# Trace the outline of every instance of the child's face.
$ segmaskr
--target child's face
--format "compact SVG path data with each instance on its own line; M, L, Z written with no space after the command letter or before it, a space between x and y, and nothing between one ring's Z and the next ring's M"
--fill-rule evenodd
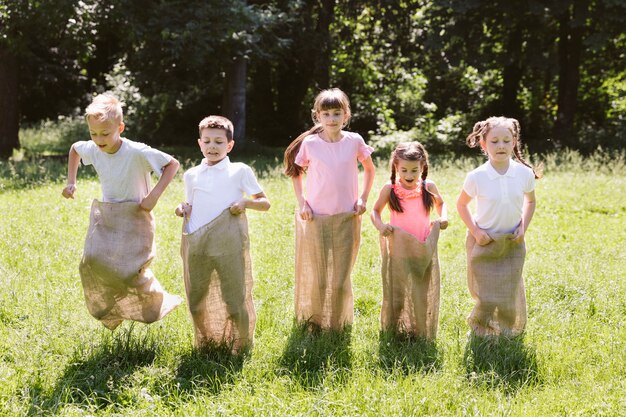
M115 153L120 147L122 143L120 135L123 131L125 126L123 122L117 123L113 120L100 121L93 116L89 116L87 119L89 129L89 133L91 138L101 151L111 154Z
M346 112L341 108L337 108L333 109L329 109L320 111L317 112L317 119L320 123L325 131L330 132L339 132L343 127L348 120L348 116Z
M515 145L515 141L510 130L504 126L493 126L485 136L485 138L480 143L483 150L488 156L490 161L495 162L507 162L511 157Z
M201 151L207 161L208 165L214 165L223 160L232 149L234 145L234 140L229 142L227 138L225 130L217 128L204 128L201 132L201 136L198 141Z
M422 170L423 170L422 163L418 161L414 161L399 159L396 166L396 171L400 181L400 183L404 189L415 189L418 185L421 178Z

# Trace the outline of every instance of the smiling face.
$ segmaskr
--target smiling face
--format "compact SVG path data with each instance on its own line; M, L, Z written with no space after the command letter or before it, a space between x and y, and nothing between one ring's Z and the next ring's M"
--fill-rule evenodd
M419 184L421 177L423 169L421 161L414 161L410 160L398 159L396 167L397 176L399 177L399 181L402 187L406 189L415 189Z
M197 140L202 153L206 159L208 165L214 165L223 160L232 149L234 145L234 140L228 141L225 129L213 128L205 128L201 130L201 137Z
M481 147L488 156L492 164L501 165L507 165L510 159L514 149L515 141L511 132L507 127L495 125L497 126L492 127L482 140L480 142Z
M120 136L123 131L125 126L123 122L118 123L114 120L109 120L101 121L97 118L93 116L88 116L87 121L89 128L89 133L91 138L101 151L111 154L115 153L120 148L122 141Z

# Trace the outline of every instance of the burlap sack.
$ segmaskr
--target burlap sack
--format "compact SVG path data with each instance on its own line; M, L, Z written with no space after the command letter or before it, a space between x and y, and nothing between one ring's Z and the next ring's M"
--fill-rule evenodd
M303 221L296 213L296 258L295 281L295 314L297 322L314 324L324 329L340 330L353 322L353 296L350 276L358 252L360 241L361 216L355 216L353 212L326 216L316 216L310 221Z
M245 214L234 216L226 209L214 220L189 234L183 229L181 248L184 270L184 279L190 314L193 320L196 347L201 347L213 344L218 345L225 344L230 346L234 352L252 344L256 319L252 295L253 281L249 248L248 226Z
M151 262L155 254L154 235L155 225L152 213L142 210L138 203L131 202L117 203L107 203L94 200L91 208L90 223L85 243L83 256L79 269L88 311L106 327L113 330L124 320L133 320L147 323L151 323L162 318L182 302L182 298L167 293L162 287L149 268Z
M494 240L485 246L478 245L472 235L468 233L466 241L466 246L468 265L468 282L469 290L476 303L468 318L468 323L476 335L482 336L495 335L516 336L523 331L526 323L526 300L522 272L526 252L525 243L516 243L511 240L512 234L492 236Z
M421 242L413 235L399 228L394 228L393 233L386 237L380 236L380 244L382 259L381 269L383 289L383 299L381 313L381 329L432 339L436 337L438 323L440 296L440 273L437 246L440 230L440 223L435 221L425 242Z

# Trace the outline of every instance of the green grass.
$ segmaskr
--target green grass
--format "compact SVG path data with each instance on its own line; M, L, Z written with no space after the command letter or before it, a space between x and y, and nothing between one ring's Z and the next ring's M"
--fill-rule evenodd
M0 211L5 219L0 222L0 415L126 416L251 415L481 415L524 416L569 415L623 415L626 411L626 177L623 156L610 161L602 155L587 159L571 154L546 157L545 178L537 183L538 209L527 236L528 253L525 274L529 320L524 338L494 342L468 338L465 318L473 306L466 286L464 243L465 230L453 207L466 172L481 161L464 159L435 158L430 173L450 207L450 227L442 233L439 244L442 280L439 334L435 343L395 338L379 331L381 292L378 235L369 220L363 221L362 244L354 272L355 324L344 333L314 334L293 325L294 214L295 204L290 182L281 176L271 157L247 158L262 174L260 180L273 205L268 213L249 211L257 319L254 349L244 357L232 357L219 351L197 352L192 349L192 329L185 305L154 325L125 323L112 334L89 316L85 306L78 271L91 200L100 196L99 186L91 171L81 169L76 200L64 200L60 195L65 175L63 160L38 156L1 163ZM182 265L179 254L181 222L172 212L184 194L179 174L156 207L158 253L153 265L156 276L168 291L183 295ZM374 189L378 190L389 174L381 161ZM191 156L181 158L187 165L198 161Z

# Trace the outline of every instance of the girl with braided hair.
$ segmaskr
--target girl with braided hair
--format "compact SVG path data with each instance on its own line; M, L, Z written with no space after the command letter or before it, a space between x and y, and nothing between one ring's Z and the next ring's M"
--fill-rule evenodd
M440 230L448 227L447 208L434 182L427 179L429 165L427 152L420 142L407 142L399 144L393 152L390 165L391 171L390 182L383 186L371 214L371 220L380 233L380 241L382 260L383 301L381 313L381 327L392 332L433 339L436 335L438 321L440 278L437 251L437 243ZM384 223L380 213L388 205L390 209L390 223ZM440 219L431 223L430 215L434 207Z
M526 252L524 238L535 210L535 180L541 176L520 154L520 126L517 120L504 117L491 117L476 124L466 140L469 147L480 147L489 161L467 174L461 193L457 201L457 211L468 229L466 248L468 259L468 283L470 292L476 303L468 319L468 323L476 336L499 335L515 336L523 331L526 321L526 305L522 272ZM469 203L476 198L476 211L474 215L470 214Z

